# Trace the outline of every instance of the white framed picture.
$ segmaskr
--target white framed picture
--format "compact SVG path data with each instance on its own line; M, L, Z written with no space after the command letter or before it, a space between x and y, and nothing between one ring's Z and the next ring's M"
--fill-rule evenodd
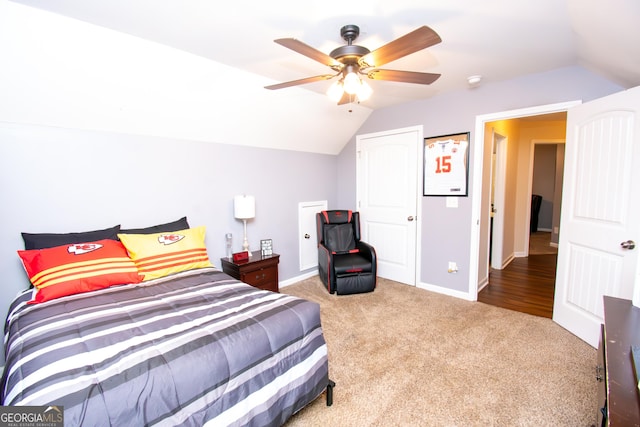
M272 239L264 239L260 241L261 245L261 255L264 256L271 256L273 253L272 243Z

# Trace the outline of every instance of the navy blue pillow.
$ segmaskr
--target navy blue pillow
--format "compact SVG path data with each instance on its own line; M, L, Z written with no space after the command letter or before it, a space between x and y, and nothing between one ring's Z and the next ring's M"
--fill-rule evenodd
M135 229L123 229L118 232L121 234L152 234L164 232L173 232L188 229L190 228L186 216L175 221L163 224L156 225L148 227Z
M42 249L50 248L63 245L90 242L106 239L118 240L117 234L120 233L120 224L110 228L85 232L76 232L60 234L54 233L21 233L24 242L25 250Z

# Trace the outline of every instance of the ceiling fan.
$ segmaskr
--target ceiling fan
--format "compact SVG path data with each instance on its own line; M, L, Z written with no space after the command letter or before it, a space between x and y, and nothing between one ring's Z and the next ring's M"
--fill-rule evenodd
M265 88L274 90L340 77L329 89L328 95L337 101L339 105L351 102L357 97L358 101L363 101L370 96L372 91L366 81L361 80L358 74L367 76L369 79L411 83L429 85L439 78L440 74L382 69L376 68L385 64L441 42L441 38L434 30L427 26L423 26L375 50L371 51L365 47L352 44L359 37L360 30L357 25L347 25L341 28L340 33L347 45L336 48L328 55L294 38L285 38L273 40L277 43L325 65L332 69L336 74L325 74L267 86Z

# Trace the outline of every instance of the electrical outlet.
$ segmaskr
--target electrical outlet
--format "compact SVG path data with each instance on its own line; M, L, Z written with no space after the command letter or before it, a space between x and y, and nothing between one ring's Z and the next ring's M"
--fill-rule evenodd
M554 234L558 234L559 233L559 229L558 227L554 227L553 230Z
M453 261L449 261L448 266L448 272L451 273L456 273L458 270L457 263Z

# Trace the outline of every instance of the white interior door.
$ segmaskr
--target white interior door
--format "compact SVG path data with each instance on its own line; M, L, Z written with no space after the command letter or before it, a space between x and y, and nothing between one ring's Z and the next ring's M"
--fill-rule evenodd
M568 112L565 172L563 191L557 274L553 320L596 348L598 344L599 326L603 319L603 295L631 299L633 294L639 249L632 250L620 244L629 241L640 241L640 87L638 87L571 108Z
M317 267L318 263L317 233L316 228L316 214L321 211L327 209L327 201L315 201L313 202L303 202L299 203L298 211L299 233L299 249L300 271Z
M412 127L386 132L357 136L356 144L357 150L357 204L361 219L361 228L362 240L373 245L376 250L378 265L378 276L415 286L417 273L416 269L418 188L419 174L422 155L422 127Z

